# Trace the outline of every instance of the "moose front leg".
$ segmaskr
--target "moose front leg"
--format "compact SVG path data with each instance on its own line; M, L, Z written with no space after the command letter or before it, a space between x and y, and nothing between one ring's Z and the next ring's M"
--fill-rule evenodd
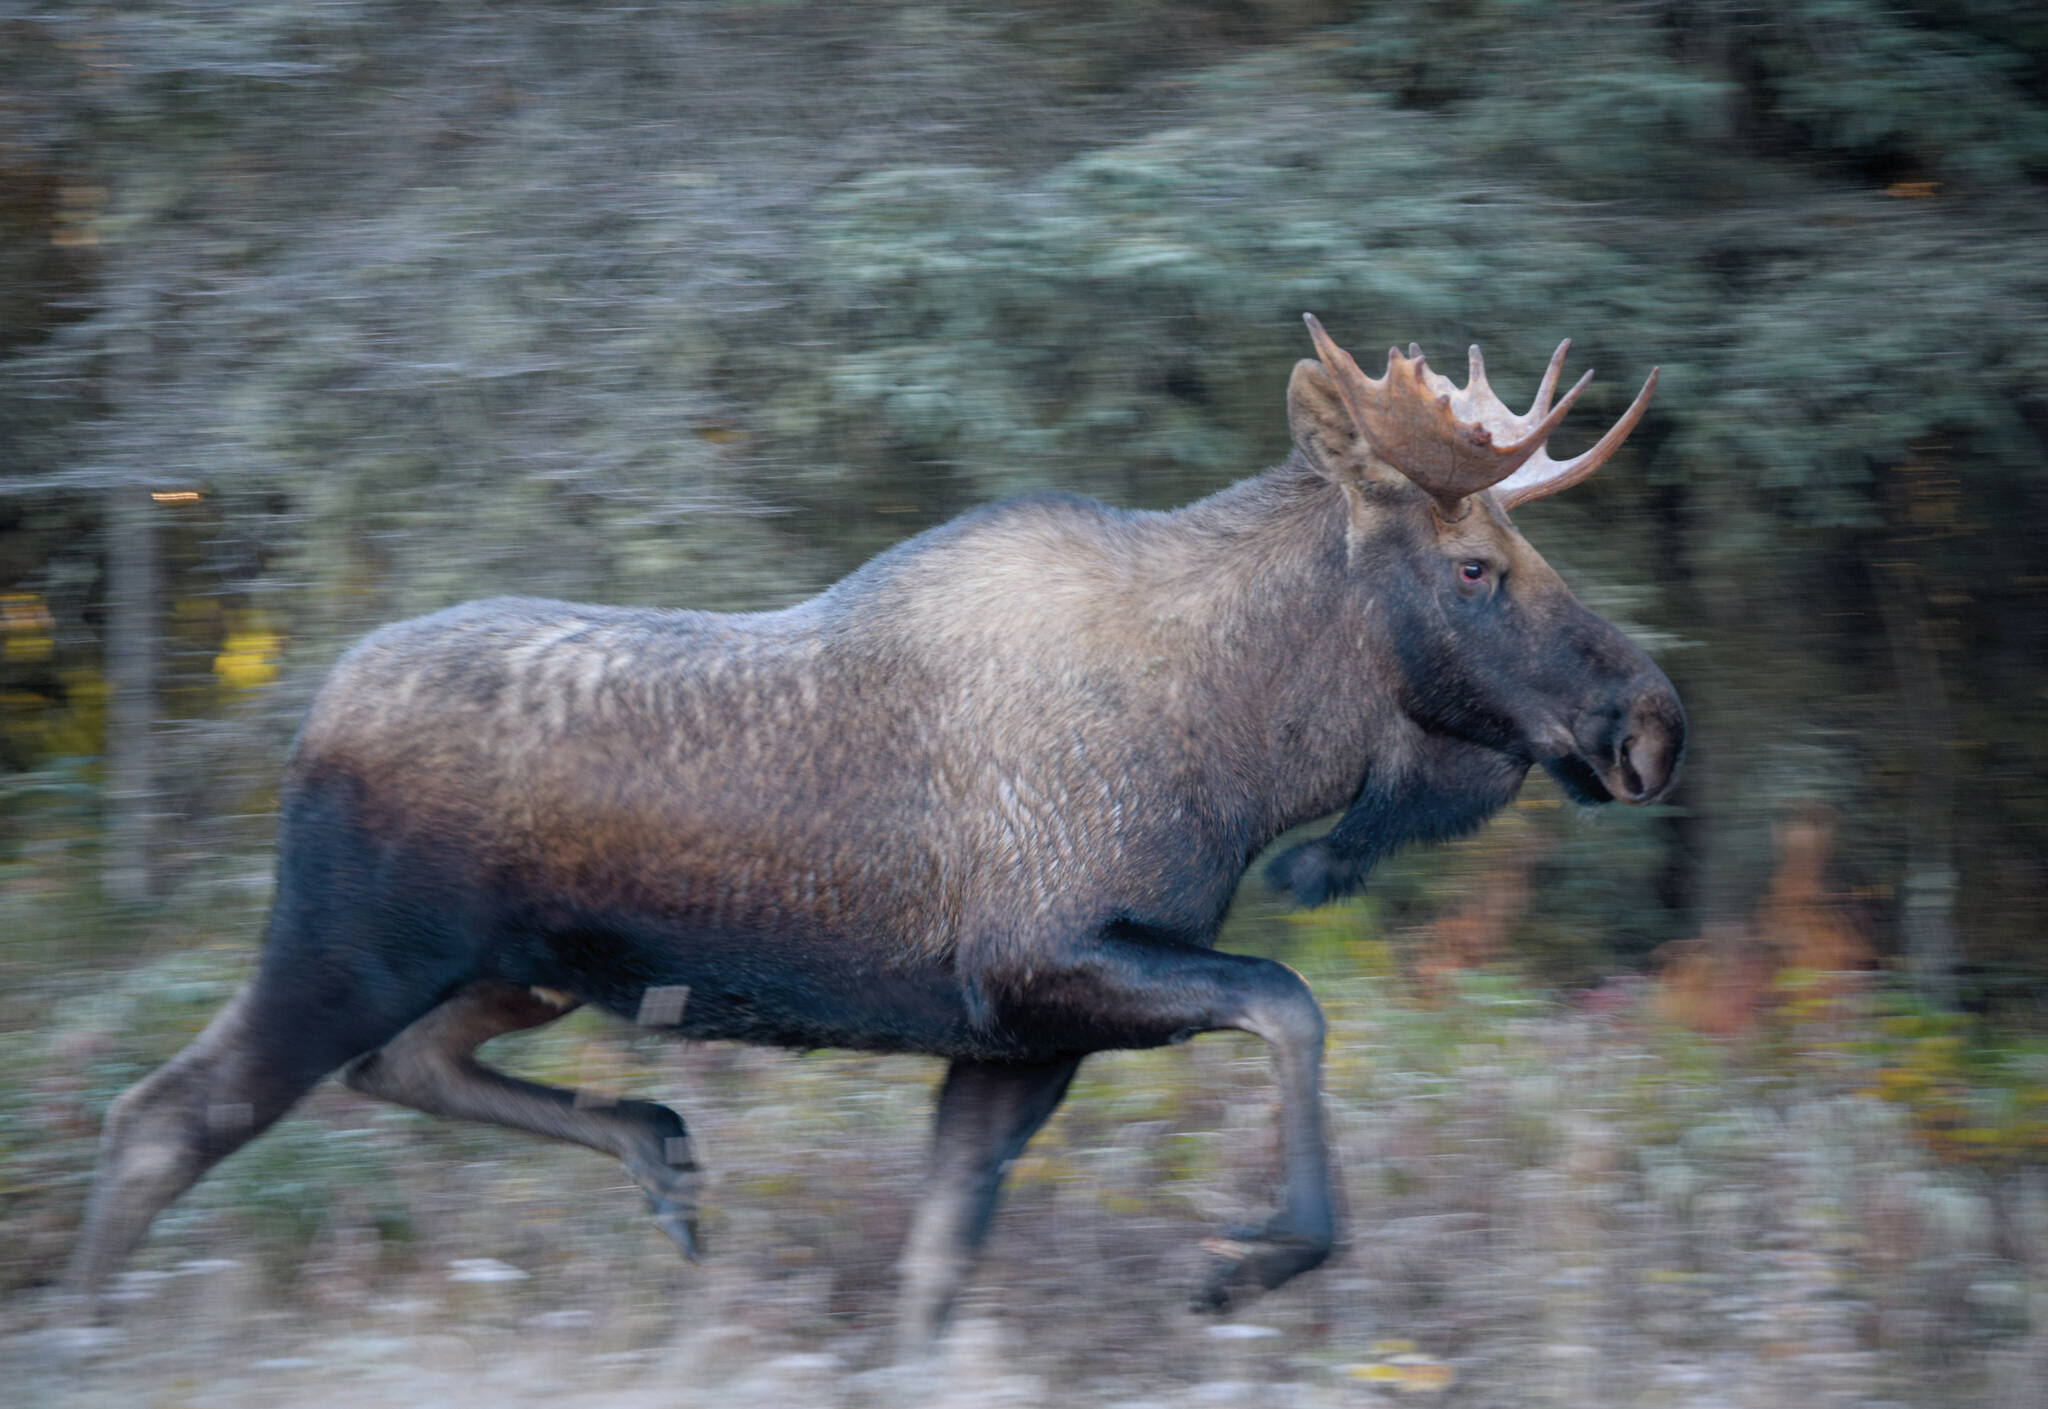
M1472 832L1514 796L1527 770L1527 764L1496 750L1438 735L1419 735L1408 742L1412 753L1405 767L1377 767L1368 773L1340 821L1324 835L1292 846L1269 862L1264 874L1269 887L1290 894L1298 906L1313 908L1358 891L1380 859L1411 844L1446 841Z
M1280 1089L1283 1157L1282 1202L1276 1213L1261 1227L1233 1229L1204 1245L1210 1253L1208 1270L1193 1299L1197 1310L1222 1310L1253 1285L1267 1291L1324 1262L1335 1243L1335 1215L1320 1098L1320 1067L1324 1036L1323 1015L1298 975L1276 964L1294 983L1290 999L1268 1006L1254 1005L1235 1026L1263 1038L1272 1050Z
M1272 1050L1280 1092L1284 1158L1278 1210L1259 1227L1235 1228L1208 1244L1211 1260L1194 1300L1199 1309L1222 1309L1245 1293L1272 1289L1325 1261L1335 1242L1335 1215L1318 1084L1326 1024L1305 982L1290 967L1268 960L1219 952L1169 940L1099 935L1055 966L1039 962L1027 988L1004 1006L1004 1024L1018 1035L1054 1034L1085 1050L1153 1047L1209 1031L1238 1029L1261 1037Z

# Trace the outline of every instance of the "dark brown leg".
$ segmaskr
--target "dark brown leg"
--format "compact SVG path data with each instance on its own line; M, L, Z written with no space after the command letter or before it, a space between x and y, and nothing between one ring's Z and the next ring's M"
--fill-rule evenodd
M996 1064L955 1061L949 1070L938 1102L932 1171L902 1257L898 1333L901 1350L913 1354L925 1348L943 1328L967 1271L986 1236L1006 1169L1060 1103L1081 1060L1077 1057L1040 1064Z
M203 1032L170 1061L116 1098L105 1118L94 1184L65 1284L92 1315L100 1288L140 1242L155 1216L214 1165L266 1129L332 1069L401 1029L412 1014L369 1003L336 1007L305 985L284 981L266 970L235 995Z
M664 1105L635 1100L592 1102L571 1092L511 1077L477 1062L470 1053L491 1038L551 1022L577 1006L572 999L539 996L531 990L495 982L473 984L411 1025L383 1047L356 1060L342 1074L350 1088L434 1115L495 1124L581 1145L618 1158L646 1194L658 1225L692 1259L697 1253L696 1166L683 1121Z
M1150 1047L1202 1032L1235 1029L1258 1035L1271 1047L1280 1091L1284 1162L1279 1209L1259 1227L1234 1229L1209 1245L1214 1256L1194 1301L1199 1308L1221 1309L1246 1292L1271 1289L1325 1261L1335 1242L1335 1215L1318 1083L1325 1027L1320 1010L1298 973L1276 962L1168 941L1105 935L1076 948L1052 964L1041 954L1031 980L1005 1004L1006 1026L1020 1032L1066 1032L1079 1050Z

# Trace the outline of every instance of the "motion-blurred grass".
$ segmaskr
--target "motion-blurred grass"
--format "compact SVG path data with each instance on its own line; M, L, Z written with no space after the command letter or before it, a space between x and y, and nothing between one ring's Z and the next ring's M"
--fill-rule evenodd
M1783 973L1743 1035L1709 1039L1669 1020L1666 989L1629 979L1559 1002L1503 966L1428 973L1414 936L1388 929L1365 902L1286 919L1252 902L1232 934L1303 966L1330 1013L1328 1101L1348 1218L1346 1250L1332 1266L1220 1324L1185 1311L1200 1239L1261 1206L1277 1163L1267 1057L1255 1040L1212 1036L1173 1050L1091 1057L1065 1107L1017 1164L945 1383L957 1402L1364 1402L1360 1395L1453 1393L1467 1404L1777 1404L1814 1394L1849 1401L2009 1404L2048 1348L2041 1304L2048 1191L2028 1163L2035 1126L1953 1139L2040 1095L2037 1054L1987 1048L1953 1020L1917 1014L1870 976ZM450 1340L492 1365L503 1402L537 1401L570 1365L580 1388L694 1403L883 1403L902 1388L876 1378L890 1320L893 1260L919 1183L936 1062L672 1043L582 1013L490 1048L493 1059L542 1080L669 1100L689 1118L711 1170L703 1264L681 1263L609 1161L497 1130L436 1122L328 1086L172 1207L121 1284L123 1340L69 1353L49 1332L6 1341L14 1371L52 1403L176 1379L196 1402L316 1402L333 1393L412 1403L449 1370ZM159 937L161 958L53 1001L45 1021L0 1035L0 1261L9 1319L24 1331L68 1248L105 1103L200 1028L243 975L261 896Z

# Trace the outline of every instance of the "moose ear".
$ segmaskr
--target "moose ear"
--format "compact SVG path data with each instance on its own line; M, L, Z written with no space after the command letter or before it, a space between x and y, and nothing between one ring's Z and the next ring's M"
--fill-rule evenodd
M1316 360L1298 360L1289 381L1287 400L1290 429L1294 443L1322 476L1339 482L1361 478L1367 449L1332 377Z

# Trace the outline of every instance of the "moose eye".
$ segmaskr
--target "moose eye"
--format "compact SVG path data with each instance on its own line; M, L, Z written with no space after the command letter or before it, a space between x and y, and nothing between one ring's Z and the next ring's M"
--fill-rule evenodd
M1477 583L1485 578L1486 568L1484 563L1477 561L1468 561L1461 564L1459 569L1462 579L1469 583Z

